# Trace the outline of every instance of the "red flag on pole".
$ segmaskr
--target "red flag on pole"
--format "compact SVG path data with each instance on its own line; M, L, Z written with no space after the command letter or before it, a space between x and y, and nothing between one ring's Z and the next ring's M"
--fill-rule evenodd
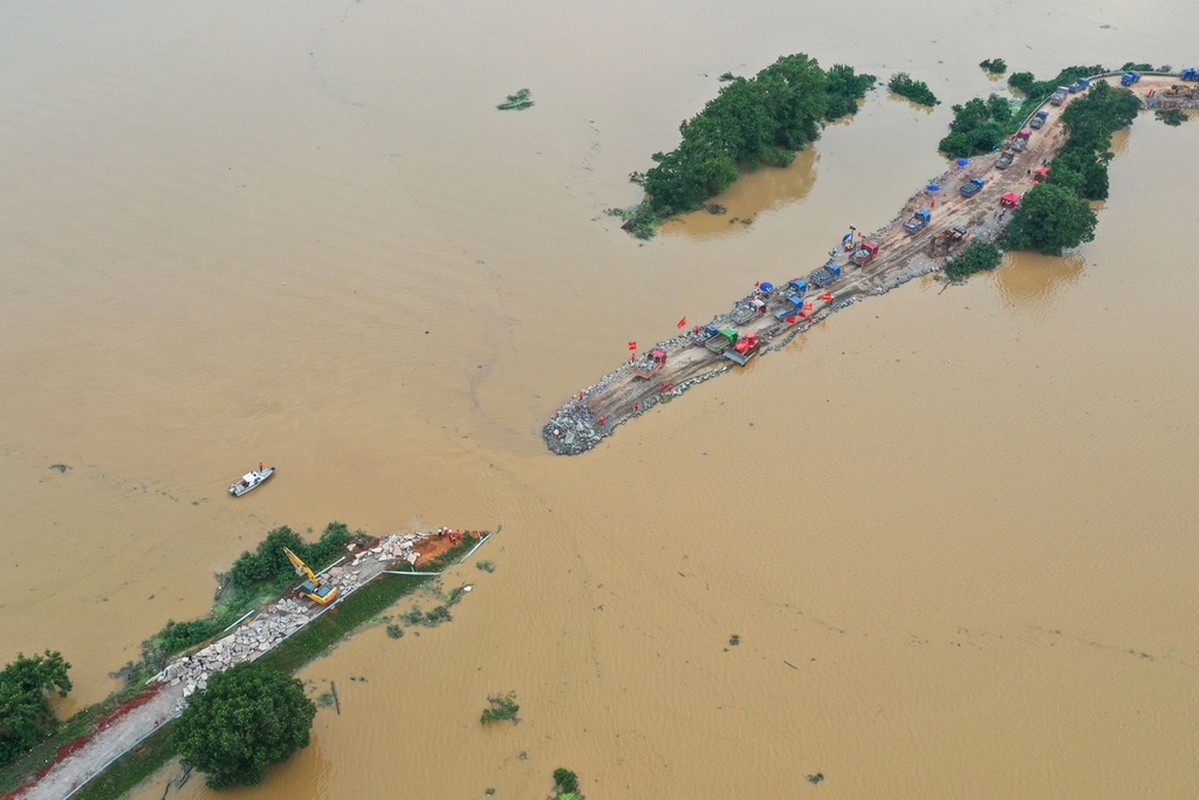
M798 319L794 316L790 316L786 318L787 323L792 325L796 323Z
M760 281L755 281L755 285L754 283L755 288L760 288Z
M637 348L637 342L635 341L629 341L628 344L628 349L631 351L635 351Z
M810 303L804 303L802 308L805 312L807 311L811 311L813 307L814 306Z
M823 301L831 301L833 295L829 292L825 292L827 293L822 294L820 299Z
M684 315L677 323L677 328L681 329L685 327L687 323L687 319Z

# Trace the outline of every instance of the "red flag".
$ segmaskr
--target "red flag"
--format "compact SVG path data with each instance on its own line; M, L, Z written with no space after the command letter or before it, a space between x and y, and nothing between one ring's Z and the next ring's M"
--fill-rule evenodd
M814 306L810 303L804 303L802 308L805 312L807 311L811 311L813 307Z
M637 342L635 341L629 341L628 344L628 349L631 351L635 351L637 348Z
M800 312L798 316L798 317L802 319L806 319L808 316L805 312Z
M681 329L685 327L687 323L687 319L684 315L677 323L677 328Z
M755 285L754 283L755 288L760 288L760 281L755 281Z
M823 301L831 301L833 295L829 292L825 292L827 293L822 294L820 299Z
M790 316L786 318L787 323L792 325L796 323L798 319L794 316Z

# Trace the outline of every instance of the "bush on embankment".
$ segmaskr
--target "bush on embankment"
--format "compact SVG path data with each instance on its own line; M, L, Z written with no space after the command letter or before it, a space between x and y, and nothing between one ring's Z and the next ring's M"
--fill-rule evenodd
M180 622L170 619L162 630L142 643L141 662L129 662L117 674L125 678L127 685L139 685L166 665L170 658L217 635L265 598L281 594L294 578L294 569L283 551L284 547L290 548L315 571L321 569L341 554L348 543L363 535L351 533L345 524L334 521L329 524L317 541L308 544L290 527L284 526L271 530L253 552L246 551L235 561L229 573L222 577L221 601L206 618Z
M946 261L944 269L945 275L951 279L962 279L977 272L993 270L998 267L1002 259L1002 251L992 243L977 240L972 242L957 256Z

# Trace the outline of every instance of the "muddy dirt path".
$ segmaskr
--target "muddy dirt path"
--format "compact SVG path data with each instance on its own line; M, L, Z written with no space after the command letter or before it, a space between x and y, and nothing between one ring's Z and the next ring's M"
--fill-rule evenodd
M734 310L755 299L767 301L763 312L738 325L728 313L715 316L709 324L719 327L735 327L740 338L755 332L762 343L761 353L777 350L831 314L871 295L883 294L912 279L936 271L972 237L992 241L1002 232L1008 218L998 200L1006 192L1021 194L1033 186L1033 169L1049 161L1066 141L1060 112L1079 95L1071 95L1062 107L1041 106L1050 112L1045 126L1033 133L1025 148L1007 169L995 168L1001 152L974 157L966 167L955 167L931 181L940 187L934 194L925 188L913 195L894 218L863 238L879 244L878 255L861 269L848 263L849 252L837 253L833 258L842 268L842 276L817 289L808 289L804 314L779 320L772 312L784 305L778 292L751 294L734 302ZM588 451L620 426L658 404L675 398L693 386L737 366L722 355L696 345L690 332L653 345L666 354L665 364L647 380L633 374L638 362L631 359L559 407L541 431L548 448L556 454L573 455ZM1131 88L1142 97L1169 87L1179 79L1166 76L1145 76ZM968 229L968 236L947 251L931 249L935 235L958 226ZM931 223L912 236L901 226L919 208L931 211ZM959 194L960 186L974 178L985 179L985 188L969 199ZM1118 76L1106 80L1118 86ZM794 276L785 276L779 288Z

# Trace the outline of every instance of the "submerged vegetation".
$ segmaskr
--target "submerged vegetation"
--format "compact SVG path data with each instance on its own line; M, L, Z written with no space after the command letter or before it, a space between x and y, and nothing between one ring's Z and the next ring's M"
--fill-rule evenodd
M959 255L946 261L944 271L947 277L954 280L961 279L980 271L989 271L998 267L1002 259L1002 251L992 243L976 240L968 245Z
M934 106L940 102L925 82L914 79L907 73L901 72L893 74L888 84L888 89L921 105Z
M956 158L991 152L997 148L1007 135L1013 132L1020 119L1014 116L1011 101L992 93L986 100L975 98L964 104L951 106L954 118L949 127L951 132L939 142L938 149L948 157Z
M533 106L534 102L530 99L531 95L530 90L526 88L522 88L514 94L508 95L505 102L497 105L497 109L502 110L524 110Z
M1170 126L1178 126L1189 120L1189 116L1181 109L1177 108L1171 108L1169 109L1161 109L1156 111L1155 115L1158 120Z
M738 169L790 165L796 152L818 137L822 123L856 113L858 100L877 81L873 75L858 75L851 67L836 64L826 72L806 54L785 55L750 78L721 76L724 85L700 113L680 125L681 143L672 151L651 156L656 165L637 177L648 195L641 204L630 210L612 209L608 213L625 218L624 228L641 238L652 237L654 226L664 219L701 208L706 200L731 186L738 177Z
M485 725L501 721L511 721L515 723L520 721L517 715L520 707L516 702L517 696L515 691L510 691L504 695L492 695L487 698L488 705L481 714L480 722Z
M983 60L979 63L979 67L990 74L1002 74L1007 71L1007 63L1001 58Z
M46 649L43 654L26 657L21 653L0 671L0 766L6 766L31 749L40 741L58 730L60 723L50 706L48 699L53 692L64 698L73 687L68 675L71 664L67 663L60 652Z

